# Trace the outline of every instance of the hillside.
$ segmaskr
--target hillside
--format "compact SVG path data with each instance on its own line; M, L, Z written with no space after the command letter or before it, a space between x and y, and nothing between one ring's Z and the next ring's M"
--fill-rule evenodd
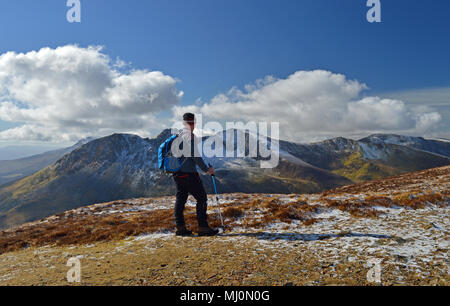
M91 285L371 285L366 276L370 266L367 261L374 258L381 262L381 285L449 285L448 262L448 240L450 193L450 165L366 183L342 187L321 193L305 195L253 194L234 193L221 195L220 200L228 230L217 237L175 237L172 233L174 228L172 215L173 197L141 198L114 201L71 210L45 219L0 232L0 285L66 285L67 260L72 257L80 258L82 266L82 284ZM186 211L187 221L196 231L194 203L190 200ZM209 212L212 225L218 225L217 207L210 202Z
M345 177L355 182L360 182L373 180L446 165L450 165L450 143L444 141L426 140L420 137L414 137L395 135L376 134L359 140L348 139L340 137L312 144L299 144L283 142L279 145L282 149L312 165Z
M67 154L52 165L30 176L0 188L0 228L3 228L28 222L70 209L90 204L134 197L148 197L175 194L175 188L172 178L158 169L157 162L157 152L160 144L171 134L168 129L155 139L144 139L136 135L116 134L92 141ZM349 179L324 170L282 159L278 168L263 171L256 160L249 158L215 158L208 161L217 168L217 187L224 192L240 192L251 193L255 192L292 193L316 192L352 183ZM212 191L211 181L209 177L202 177L206 190Z
M158 137L150 139L128 134L116 134L91 141L68 153L51 165L32 175L0 187L0 228L5 228L38 219L74 208L91 204L129 198L162 196L174 194L175 187L170 176L162 173L157 166L157 153L159 145L170 136L170 130L165 130ZM342 138L337 138L313 144L302 144L280 141L280 163L275 169L260 169L259 158L218 158L206 159L217 169L218 187L221 192L264 193L288 194L293 193L315 193L356 182L362 182L450 164L448 149L448 143L394 135L375 135L358 141ZM202 177L207 191L212 192L211 181L209 177ZM225 132L237 133L237 130L223 131L223 142L225 148L227 139Z
M390 134L375 134L363 139L360 141L367 142L373 142L393 144L406 146L412 148L448 157L450 157L450 141L442 139L442 140L425 139L421 137L417 137L405 136Z
M81 140L70 147L50 151L40 154L18 159L12 160L0 160L0 186L9 182L21 179L41 170L46 167L51 165L66 154L87 143L93 140L93 138L88 138Z

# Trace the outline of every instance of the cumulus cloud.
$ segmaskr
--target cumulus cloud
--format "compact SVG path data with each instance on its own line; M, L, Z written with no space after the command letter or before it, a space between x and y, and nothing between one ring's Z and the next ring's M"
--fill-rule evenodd
M441 120L440 114L425 107L411 107L400 100L376 97L361 97L362 92L367 89L366 85L354 80L349 80L343 75L321 70L314 71L300 71L296 72L285 79L270 77L258 81L254 84L246 86L244 91L234 87L226 93L219 94L210 101L200 105L180 106L174 106L173 111L175 118L179 118L186 111L203 114L204 120L262 121L273 121L280 122L280 136L291 140L302 141L318 140L329 137L340 136L359 137L370 133L379 132L414 134L422 135L431 131L437 127Z
M134 70L126 72L119 70L127 65L119 59L113 60L103 53L101 47L93 47L83 48L72 44L54 49L48 48L26 53L8 52L0 55L0 120L22 124L23 125L0 132L0 140L35 140L59 142L76 140L89 135L101 136L118 131L144 134L161 126L155 116L159 112L169 110L180 101L183 92L176 90L177 80L158 71Z
M0 120L13 123L19 126L0 131L0 140L63 142L74 141L87 136L104 136L116 132L134 133L144 136L157 133L166 126L160 118L162 112L171 111L177 120L187 111L203 114L205 120L228 121L271 121L280 122L280 137L301 142L337 136L361 136L376 132L390 132L421 135L432 134L443 121L440 113L419 103L407 104L402 99L393 97L361 96L367 87L364 83L348 79L343 75L321 70L311 71L298 71L284 79L268 76L241 89L234 87L225 93L218 94L208 102L198 101L194 105L182 106L179 103L184 93L176 89L177 80L159 71L129 70L130 64L118 58L114 60L104 53L101 47L81 47L69 44L55 49L47 48L26 53L8 52L0 55Z

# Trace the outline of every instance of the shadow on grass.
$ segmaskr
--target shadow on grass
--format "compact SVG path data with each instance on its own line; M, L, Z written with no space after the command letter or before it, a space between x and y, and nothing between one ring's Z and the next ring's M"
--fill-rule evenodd
M259 232L255 233L243 233L221 234L222 237L251 237L262 240L277 241L275 240L296 241L312 241L323 240L331 238L350 237L367 237L381 239L390 239L394 237L388 235L372 234L352 233L352 232L336 234L311 234L289 233L281 233Z

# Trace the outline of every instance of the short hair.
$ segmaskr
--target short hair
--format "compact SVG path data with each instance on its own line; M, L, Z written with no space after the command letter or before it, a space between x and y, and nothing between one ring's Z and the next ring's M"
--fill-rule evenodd
M183 116L183 121L187 122L191 122L195 121L195 115L191 113L185 113Z

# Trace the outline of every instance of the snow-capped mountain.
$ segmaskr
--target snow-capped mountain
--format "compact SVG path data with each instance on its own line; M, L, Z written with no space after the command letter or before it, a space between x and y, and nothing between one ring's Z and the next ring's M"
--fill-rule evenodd
M158 137L150 139L128 134L116 134L90 141L70 152L51 165L34 174L10 184L0 187L0 227L6 227L38 219L49 215L85 205L122 199L168 195L174 194L175 186L170 176L161 172L157 165L157 156L159 145L170 136L170 130L165 130ZM269 193L311 193L357 182L380 178L412 171L441 166L450 164L450 158L446 157L446 143L433 141L426 148L440 153L427 152L409 145L393 144L372 136L358 141L342 138L337 138L317 143L307 144L300 144L284 141L279 142L280 165L273 169L260 169L260 158L218 158L206 159L216 168L218 188L220 192ZM212 193L212 188L209 176L203 178L207 192ZM226 136L223 140L226 148Z
M403 136L399 135L387 134L375 134L361 140L360 142L366 143L391 144L400 145L444 156L450 157L450 141L441 140L425 139L421 137Z
M394 175L446 165L450 162L450 143L436 140L428 140L418 137L377 134L358 140L347 139L340 137L310 144L300 144L285 142L280 142L280 147L295 156L312 165L346 177L356 182L382 178Z

